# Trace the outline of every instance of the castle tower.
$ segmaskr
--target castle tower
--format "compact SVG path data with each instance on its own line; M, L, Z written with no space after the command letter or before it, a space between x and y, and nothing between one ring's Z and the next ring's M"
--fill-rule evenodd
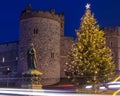
M20 74L25 71L27 70L27 60L25 55L31 43L33 43L36 49L37 61L37 67L43 74L41 78L42 78L42 82L41 80L42 85L50 85L59 82L60 78L60 41L61 29L62 29L61 26L63 23L63 21L61 21L63 18L64 17L60 14L56 14L54 10L52 8L51 12L45 11L39 11L31 10L31 6L27 6L25 10L21 13L20 20L20 26L19 51L19 58L22 58L20 59L19 60L18 69Z
M120 27L105 27L104 29L105 33L106 41L108 47L111 48L113 57L115 64L115 70L117 73L120 72Z

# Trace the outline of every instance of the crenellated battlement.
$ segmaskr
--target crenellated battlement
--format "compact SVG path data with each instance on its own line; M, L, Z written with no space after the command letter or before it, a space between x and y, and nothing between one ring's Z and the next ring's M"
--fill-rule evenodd
M51 9L50 11L46 11L36 10L32 10L30 5L28 5L24 11L22 11L20 18L21 20L24 19L35 17L39 17L52 19L57 21L60 22L64 21L64 14L61 14L55 13L55 9Z
M116 27L104 27L103 30L104 30L106 35L120 35L120 27L118 26Z
M13 41L15 42L10 42L0 43L0 52L3 52L13 50L17 50L17 49L19 45L19 41Z

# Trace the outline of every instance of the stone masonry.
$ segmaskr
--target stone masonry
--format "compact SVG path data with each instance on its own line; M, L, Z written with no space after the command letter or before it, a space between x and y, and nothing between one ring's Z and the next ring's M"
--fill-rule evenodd
M32 42L33 43L36 49L37 57L37 66L38 70L39 70L43 73L42 78L42 82L41 80L42 85L49 85L54 84L58 82L59 82L60 78L60 38L61 40L60 36L64 33L61 32L63 31L62 28L63 20L62 22L63 16L59 14L57 14L53 11L55 10L51 10L51 12L35 11L29 8L27 9L26 9L22 12L20 20L20 31L19 48L19 57L22 58L27 51L27 50L30 46ZM20 73L20 74L25 71L27 70L27 61L25 56L25 59L21 60L18 61L18 69Z
M107 28L104 28L106 40L107 46L112 49L113 55L112 53L113 57L115 64L115 69L117 72L120 71L120 27L111 27Z

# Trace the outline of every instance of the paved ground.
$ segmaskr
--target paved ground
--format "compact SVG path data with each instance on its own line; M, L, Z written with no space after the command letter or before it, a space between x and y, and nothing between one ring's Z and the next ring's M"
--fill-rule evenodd
M60 84L62 85L58 85L48 86L44 86L43 89L49 89L62 90L75 90L76 89L74 85L72 84Z
M98 94L94 94L89 91L88 93L86 92L82 92L78 94L76 93L76 89L74 85L72 84L58 84L56 85L49 86L45 86L44 85L43 90L37 90L27 89L23 89L7 88L0 88L0 96L112 96L112 95L115 90L110 90L102 92ZM8 92L7 94L5 93ZM118 94L117 96L119 96ZM86 93L88 94L85 94Z
M72 84L61 84L59 85L49 86L43 87L43 89L52 90L63 90L70 93L76 93L76 89L74 85ZM112 96L112 94L117 90L107 90L105 91L100 91L99 94L105 94L103 95L107 94L105 95L111 95ZM91 93L95 93L90 91L89 91L85 91L80 93L88 93L86 92Z

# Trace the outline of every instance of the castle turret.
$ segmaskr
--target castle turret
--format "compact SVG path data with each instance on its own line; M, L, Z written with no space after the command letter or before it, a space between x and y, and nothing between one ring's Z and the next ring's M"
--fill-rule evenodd
M61 14L57 14L56 15L55 10L52 9L50 12L46 11L40 11L31 10L31 6L29 6L21 13L20 20L20 36L19 41L19 58L25 58L19 60L19 66L18 64L19 73L22 74L22 72L26 71L27 69L27 59L25 55L27 51L30 46L31 43L33 43L36 49L37 61L37 66L38 70L39 70L43 73L42 78L42 85L49 85L54 84L58 82L59 82L60 76L60 36L62 33L61 29L61 24L63 24L63 17Z
M116 72L120 71L120 27L105 27L104 29L105 33L106 41L108 47L111 48L113 57L115 64L115 70Z

